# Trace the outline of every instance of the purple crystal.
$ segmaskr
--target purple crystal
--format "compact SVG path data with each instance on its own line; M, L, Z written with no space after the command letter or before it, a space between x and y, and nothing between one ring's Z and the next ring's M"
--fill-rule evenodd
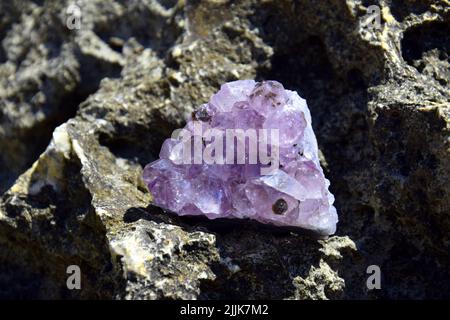
M328 190L329 184L319 163L317 142L311 124L311 116L305 100L293 91L285 90L281 84L275 81L256 82L252 80L239 80L222 85L220 91L211 97L209 103L202 105L194 112L183 130L165 141L160 152L160 159L146 166L144 170L144 179L153 197L154 204L182 215L204 215L211 219L220 218L247 218L280 226L293 226L312 230L325 235L334 234L338 220L336 210L333 205L334 197ZM228 141L228 133L235 134ZM248 134L239 136L239 130ZM239 161L239 149L242 156Z

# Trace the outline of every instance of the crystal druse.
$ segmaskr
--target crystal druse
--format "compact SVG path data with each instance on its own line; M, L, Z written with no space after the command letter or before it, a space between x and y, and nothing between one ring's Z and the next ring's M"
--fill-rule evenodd
M311 125L311 116L305 100L293 91L285 90L281 84L275 81L256 82L252 80L240 80L223 84L218 92L212 96L209 102L199 107L188 120L185 128L164 142L160 154L160 159L148 164L144 170L144 180L153 197L154 204L180 215L203 215L211 219L220 218L247 218L274 225L296 227L312 230L323 235L330 235L335 232L338 219L334 205L334 197L328 190L329 182L325 177L319 162L317 141Z

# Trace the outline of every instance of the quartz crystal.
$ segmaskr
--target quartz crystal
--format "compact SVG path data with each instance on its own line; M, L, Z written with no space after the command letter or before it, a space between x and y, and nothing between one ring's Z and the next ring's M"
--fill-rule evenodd
M311 124L311 116L305 100L294 91L285 90L281 84L275 81L256 82L252 80L240 80L223 84L218 92L212 96L209 102L197 108L189 118L182 134L174 135L163 143L158 160L147 165L144 170L144 180L153 197L153 204L181 215L203 215L211 219L224 218L252 219L263 223L308 229L328 236L335 232L338 219L334 205L334 197L328 190L329 184L319 163L317 142ZM257 148L251 148L250 139L256 137L251 135L238 136L238 130L256 133ZM238 144L241 143L241 162L238 161ZM236 135L228 140L228 132ZM204 135L209 131L216 135ZM214 161L205 157L210 154Z

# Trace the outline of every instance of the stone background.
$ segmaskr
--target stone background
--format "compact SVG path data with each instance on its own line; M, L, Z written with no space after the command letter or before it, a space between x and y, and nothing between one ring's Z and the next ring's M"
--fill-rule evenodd
M67 29L67 8L73 1L15 0L0 3L0 298L49 298L184 299L188 298L347 299L450 298L450 50L450 1L414 0L240 0L79 0L81 30ZM276 79L308 100L322 155L322 163L334 194L340 219L336 236L319 240L304 234L244 222L180 218L149 205L152 200L141 179L142 166L156 158L161 144L195 107L205 102L224 82L243 78ZM82 269L82 290L68 290L66 268L74 263ZM382 290L368 290L366 284L368 265L379 265L382 272ZM367 25L368 6L375 4L380 10L381 27Z

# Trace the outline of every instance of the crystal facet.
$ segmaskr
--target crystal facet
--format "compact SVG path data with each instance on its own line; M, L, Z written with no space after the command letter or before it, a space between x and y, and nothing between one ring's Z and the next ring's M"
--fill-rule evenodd
M285 90L281 84L275 81L256 82L252 80L241 80L224 84L208 103L201 105L187 121L184 132L190 134L187 138L174 135L163 143L159 159L147 165L144 170L144 179L156 205L182 215L204 215L209 218L249 218L264 223L309 229L325 235L334 234L338 220L336 210L333 205L334 197L328 190L329 184L319 163L317 142L311 124L311 116L305 100L293 91ZM255 135L238 136L238 130L251 133L252 128ZM238 143L242 145L243 157L239 163ZM251 139L256 139L257 150L251 147ZM228 140L228 131L235 133L232 140ZM207 161L206 154L215 160ZM264 173L263 168L272 168ZM208 136L205 132L217 134ZM263 154L268 161L263 161ZM276 131L276 136L270 135Z

